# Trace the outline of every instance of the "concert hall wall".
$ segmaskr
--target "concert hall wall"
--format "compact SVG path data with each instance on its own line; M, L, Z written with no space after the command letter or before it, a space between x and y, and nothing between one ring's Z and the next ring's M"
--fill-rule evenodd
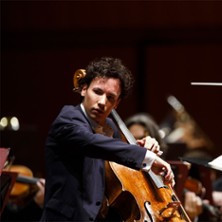
M212 155L217 157L221 152L222 142L221 137L222 115L222 87L191 86L190 82L222 82L221 54L222 50L222 2L198 1L96 1L2 1L1 30L1 116L17 116L21 127L19 131L1 130L1 145L13 148L16 158L16 163L27 165L37 174L44 174L44 143L51 123L64 104L74 104L80 101L79 95L72 92L72 78L75 70L86 66L91 59L102 56L111 56L120 58L132 72L135 78L135 84L133 92L127 100L123 101L118 109L120 115L124 119L137 112L149 112L160 124L171 110L166 100L167 96L171 94L177 97L185 107L187 111L215 144Z

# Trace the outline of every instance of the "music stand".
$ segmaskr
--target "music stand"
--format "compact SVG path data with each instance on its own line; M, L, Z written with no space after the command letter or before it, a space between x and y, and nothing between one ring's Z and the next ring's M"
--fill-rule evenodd
M189 157L181 157L181 160L191 163L191 164L196 166L199 172L200 180L203 185L206 189L206 191L205 198L209 200L211 204L213 204L212 191L213 190L212 185L211 174L210 170L218 170L212 167L208 164L209 160L195 158Z
M10 148L0 148L0 175L1 177L2 170L4 167L8 157L10 150Z
M215 170L220 171L222 172L222 171L218 166L218 168L213 165L209 164L210 161L207 159L203 159L188 157L181 157L180 159L184 161L188 162L192 164L196 164L196 165L205 167L211 169Z

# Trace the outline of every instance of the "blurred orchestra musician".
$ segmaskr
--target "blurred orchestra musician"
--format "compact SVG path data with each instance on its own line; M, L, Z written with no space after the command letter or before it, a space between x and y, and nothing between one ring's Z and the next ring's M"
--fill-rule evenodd
M43 205L44 201L45 187L45 178L37 178L33 177L33 173L27 166L21 165L16 165L12 164L15 158L11 153L5 162L4 167L2 170L2 174L14 175L15 180L11 186L10 191L3 210L1 214L1 221L39 221L42 214ZM7 181L11 181L9 177L5 182L5 185L7 185ZM3 182L3 180L0 181Z
M166 159L173 158L183 157L184 160L191 160L192 163L189 172L189 176L200 181L203 188L204 192L201 193L202 198L206 198L210 204L216 206L216 208L212 207L208 204L204 204L204 208L207 208L202 215L203 217L199 219L204 221L207 216L209 216L211 221L221 221L221 192L221 188L218 188L219 182L217 182L221 180L221 172L201 165L204 165L209 162L212 158L212 149L214 148L214 144L198 125L196 121L189 115L185 108L175 96L171 95L166 98L168 103L172 109L170 113L164 121L160 125L160 130L163 136L163 140L167 143L169 149ZM197 161L198 164L194 163ZM218 207L220 211L217 210Z
M41 178L37 183L38 191L28 200L27 200L21 204L21 202L16 202L19 200L9 200L3 212L2 217L2 221L39 221L41 217L44 200L45 183L45 179ZM17 197L18 199L21 197Z
M26 130L26 128L22 125L20 123L19 119L15 116L4 116L0 118L1 147L11 147L9 148L0 148L8 151L7 157L4 161L3 174L14 175L15 180L11 186L4 208L1 213L1 221L39 221L42 214L43 205L44 201L45 185L45 178L38 178L34 177L32 170L25 165L29 164L20 165L27 160L21 158L24 153L26 146L32 145L36 139L35 135L35 131ZM10 178L10 177L4 180L6 186ZM32 153L34 157L34 149ZM1 178L1 182L3 182L3 178ZM22 141L25 140L25 143Z
M213 147L213 143L198 125L194 119L188 113L185 108L175 96L172 95L167 97L167 103L171 106L172 110L165 120L160 124L160 129L164 136L163 137L164 141L170 146L174 146L174 144L177 148L180 146L182 147L180 155L186 156L187 157L200 158L208 160L212 160L211 151Z
M158 125L155 121L153 117L147 113L139 113L130 117L125 121L128 128L136 139L142 138L145 136L149 136L154 138L159 142L160 146L160 148L163 152L163 157L165 158L170 156L167 154L168 150L168 146L162 138L161 130L160 129ZM183 199L184 207L186 211L190 217L192 221L199 221L199 222L207 219L207 221L220 221L222 215L218 215L218 211L216 212L212 212L215 216L216 217L211 217L210 219L208 214L204 213L204 207L209 206L209 201L207 200L202 200L202 198L197 195L197 193L192 190L185 188L184 191ZM220 198L222 193L218 192L217 194L219 194L219 198L215 198L218 195L214 194L215 205L216 206L220 207L221 203ZM211 210L213 211L214 207L212 205ZM218 181L217 188L219 184L219 182Z

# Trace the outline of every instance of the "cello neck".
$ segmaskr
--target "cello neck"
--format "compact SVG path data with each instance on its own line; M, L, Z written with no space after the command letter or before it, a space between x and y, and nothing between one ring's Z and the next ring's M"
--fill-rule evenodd
M137 143L137 141L136 140L128 129L125 124L120 117L116 111L116 110L113 109L111 112L113 117L117 123L120 129L125 137L129 143L130 144L136 145Z
M111 111L113 117L117 123L119 127L129 144L131 144L136 145L137 143L136 139L134 137L120 117L116 111L116 110L113 109L112 112ZM157 188L167 187L165 186L161 178L150 170L149 171L148 173L152 180L152 181Z

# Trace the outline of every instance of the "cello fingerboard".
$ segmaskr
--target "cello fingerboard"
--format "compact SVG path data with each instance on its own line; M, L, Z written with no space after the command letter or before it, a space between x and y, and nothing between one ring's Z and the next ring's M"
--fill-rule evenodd
M151 178L153 183L155 184L156 188L159 188L157 189L162 188L168 188L163 182L162 177L158 175L154 174L152 170L149 170L148 173Z

